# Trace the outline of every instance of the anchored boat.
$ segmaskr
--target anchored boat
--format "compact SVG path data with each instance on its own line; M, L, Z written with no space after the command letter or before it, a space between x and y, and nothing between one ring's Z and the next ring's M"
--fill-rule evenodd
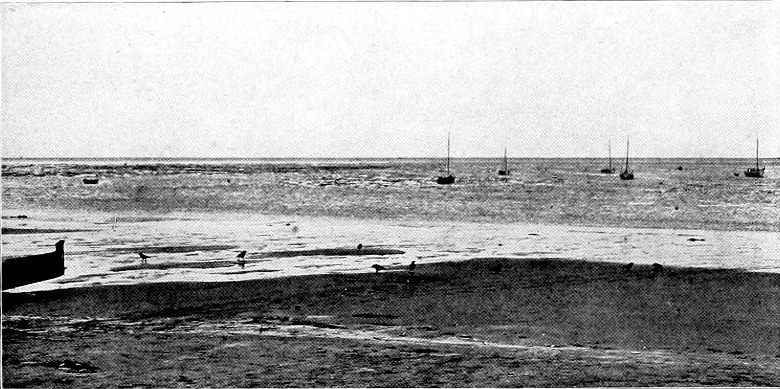
M602 168L599 172L606 174L614 174L615 170L612 165L611 152L611 140L608 144L609 156L609 167L607 168Z
M98 184L99 180L99 178L95 175L89 174L91 175L82 176L82 183L87 185L91 185Z
M747 177L760 178L764 178L765 167L759 169L759 142L756 138L756 164L755 168L748 168L743 174Z
M500 176L506 176L510 174L508 167L507 152L506 148L505 146L504 153L504 169L502 170L498 170L497 174Z
M629 171L629 140L627 136L626 157L625 169L622 173L621 172L619 176L621 180L634 180L634 173Z
M445 185L454 184L455 178L450 172L450 136L448 132L447 145L447 176L444 177L440 176L437 179L437 184Z

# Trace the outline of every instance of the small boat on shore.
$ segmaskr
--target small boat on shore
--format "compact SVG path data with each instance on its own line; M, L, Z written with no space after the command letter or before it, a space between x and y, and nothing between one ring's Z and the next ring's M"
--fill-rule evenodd
M608 168L603 168L599 171L605 174L614 174L615 170L612 165L611 152L611 140L608 144L609 162L609 164Z
M447 176L441 177L443 176L438 177L436 182L441 185L445 185L454 184L455 178L450 172L450 136L448 132L447 145L447 162L446 166L447 172Z
M98 184L99 180L97 177L88 177L82 179L83 184L86 184L91 185Z
M63 275L65 270L64 261L64 240L60 240L55 245L55 251L48 253L28 256L4 258L2 261L2 290L13 288L55 278Z
M759 169L759 141L760 140L756 139L756 164L755 168L749 168L743 172L746 177L759 178L764 178L765 167Z
M503 170L498 170L497 173L500 176L507 176L511 173L510 172L508 168L507 151L505 146L504 153L504 166Z
M629 139L627 138L626 155L626 159L625 168L624 170L619 176L621 180L634 180L634 173L629 171Z

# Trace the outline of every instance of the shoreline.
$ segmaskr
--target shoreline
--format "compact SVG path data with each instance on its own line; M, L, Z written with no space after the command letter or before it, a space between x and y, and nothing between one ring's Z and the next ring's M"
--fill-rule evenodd
M58 373L23 362L26 348L53 347L53 355L70 356L98 369L82 379L104 378L133 380L105 363L123 352L101 348L107 343L157 339L167 346L153 352L169 359L175 351L188 355L188 343L205 341L214 347L237 341L236 350L247 354L260 347L266 354L298 349L304 372L327 362L316 351L324 347L333 355L349 356L355 348L369 348L377 358L396 357L406 348L423 348L422 361L451 353L474 355L451 363L461 367L489 355L501 355L471 372L463 386L494 386L494 369L525 366L532 354L544 373L509 381L501 386L573 386L596 382L600 385L739 385L762 386L780 383L780 275L739 271L667 267L658 275L648 266L635 265L629 273L614 263L543 259L476 258L465 261L419 265L414 275L402 270L376 274L347 274L317 275L217 283L157 283L57 290L33 293L3 293L5 382L13 387L27 379L53 379ZM340 385L426 386L426 382L406 376L403 369L395 369L382 378L348 373L362 369L376 369L370 359L353 361L348 370L336 370L331 380L315 382L304 377L285 383L283 377L269 370L248 382L242 380L249 367L240 363L237 355L230 353L216 355L219 366L233 366L224 381L217 381L185 367L176 368L200 387L221 384L232 386L325 386ZM621 359L620 371L632 371L626 379L604 379L604 360ZM419 359L398 362L411 370L423 368ZM705 369L709 372L704 377L685 373L686 369ZM72 334L53 343L42 340L59 333ZM74 352L77 344L106 353ZM659 364L672 366L670 371L658 371ZM148 371L137 365L141 375ZM281 354L274 362L288 358ZM160 381L156 386L171 386Z
M523 220L518 221L498 220L473 220L423 219L407 215L402 215L382 217L346 215L318 215L306 213L269 213L251 210L231 209L218 209L208 210L200 209L188 210L184 209L158 210L131 209L109 210L96 210L56 208L6 208L2 210L4 223L13 222L25 222L35 221L37 216L45 215L67 215L72 223L80 215L100 215L105 217L105 222L95 224L110 225L115 215L119 221L153 221L192 220L198 217L209 217L222 216L216 219L224 220L237 217L258 217L274 220L274 223L290 223L297 219L309 220L314 219L327 221L377 224L390 223L401 225L443 224L465 226L487 225L492 226L508 226L565 228L625 230L676 231L683 233L719 232L752 233L771 233L780 232L780 223L769 229L751 229L711 228L673 227L656 225L648 226L636 226L632 224L621 225L608 223L600 224L589 224L585 223ZM95 230L63 230L54 232L87 232ZM45 216L36 220L52 221L51 216ZM21 220L15 215L25 215ZM45 228L41 233L50 233ZM36 232L24 232L28 234Z
M138 213L49 213L25 212L29 217L2 224L26 228L67 231L60 234L21 234L3 235L3 256L8 257L50 252L56 240L65 239L66 273L62 278L19 288L21 292L98 284L118 284L181 281L229 281L314 274L374 272L370 267L373 263L392 266L416 261L420 264L448 261L462 261L473 257L544 258L562 258L600 262L650 264L657 261L666 266L681 266L718 269L727 268L766 273L780 273L780 235L772 232L677 229L645 229L518 223L432 222L419 220L395 222L378 219L362 219L327 217L296 217L247 213L200 213L184 212L166 215ZM246 270L227 266L237 264L235 258L242 249L247 251ZM148 267L138 266L138 251L153 256ZM226 269L209 271L206 263L224 263ZM372 250L355 251L359 243ZM115 272L116 268L126 268L137 272Z
M503 219L488 215L479 217L470 216L465 219L459 216L440 216L400 214L396 215L381 213L385 217L368 216L364 214L304 212L279 212L279 210L247 209L241 205L208 210L201 208L186 209L180 208L150 209L139 208L138 204L130 204L126 207L118 208L78 208L32 207L4 209L3 216L14 216L21 213L29 218L29 214L60 213L78 214L93 213L112 215L153 215L157 218L165 218L169 215L232 215L253 214L281 218L314 218L359 221L402 223L408 222L431 223L453 223L507 225L524 225L565 226L581 228L600 228L666 230L742 232L780 232L780 223L750 223L742 222L731 225L721 225L717 223L696 223L692 228L688 222L673 219L661 221L647 222L628 220L622 225L613 220L602 223L588 223L576 219L536 217L527 217L512 219ZM5 217L4 222L18 219ZM699 208L713 207L703 205Z

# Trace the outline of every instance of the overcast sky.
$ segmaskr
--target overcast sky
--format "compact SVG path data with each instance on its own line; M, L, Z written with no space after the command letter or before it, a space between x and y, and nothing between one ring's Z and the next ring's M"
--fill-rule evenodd
M69 4L3 5L2 35L2 156L9 157L436 157L445 156L447 131L452 132L452 156L501 156L505 144L513 157L605 156L611 139L615 156L624 154L625 137L630 134L632 155L667 157L753 157L756 137L761 138L762 156L780 156L780 8L776 2L585 2L486 3L232 3L182 4Z

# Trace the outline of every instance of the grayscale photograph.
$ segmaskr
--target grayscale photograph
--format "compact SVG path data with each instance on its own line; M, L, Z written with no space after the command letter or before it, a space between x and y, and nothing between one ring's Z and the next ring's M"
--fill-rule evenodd
M1 7L2 383L3 388L485 387L780 387L780 6L778 2L350 1L205 2L2 3Z

